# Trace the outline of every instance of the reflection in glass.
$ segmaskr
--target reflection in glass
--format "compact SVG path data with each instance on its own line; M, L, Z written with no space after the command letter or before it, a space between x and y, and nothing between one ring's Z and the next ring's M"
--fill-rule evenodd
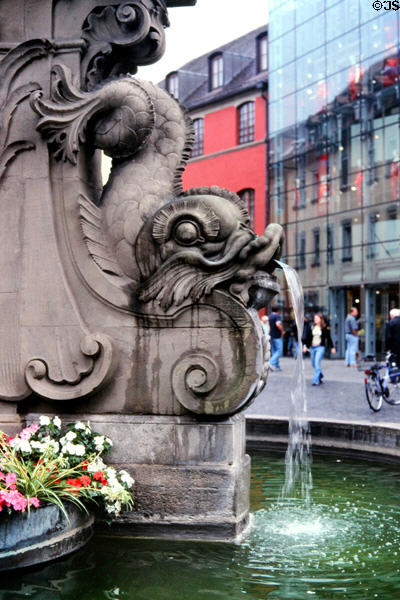
M269 57L275 66L270 78L270 155L269 186L271 219L283 223L295 249L290 255L292 262L300 267L302 282L308 293L318 288L321 303L328 312L328 300L333 286L354 286L361 290L363 282L380 281L387 285L394 280L398 283L400 268L400 51L398 34L400 11L374 11L371 3L342 0L325 0L325 6L315 0L299 0L270 11L270 27L276 32L270 53L276 43L277 55ZM365 298L361 293L360 310L365 311ZM308 243L310 260L306 260ZM296 25L290 28L294 17ZM295 54L296 59L286 63Z

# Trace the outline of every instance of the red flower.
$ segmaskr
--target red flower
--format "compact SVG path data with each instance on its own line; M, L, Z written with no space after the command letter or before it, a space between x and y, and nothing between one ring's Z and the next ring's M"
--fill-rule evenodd
M86 475L82 475L80 478L80 480L81 484L85 487L89 486L91 483L91 478Z
M87 470L88 466L88 461L84 461L82 464L82 470L85 471Z
M77 488L83 487L82 486L82 484L79 478L76 479L70 478L66 480L66 484L71 485Z
M104 486L106 486L108 482L107 479L103 478L101 480L101 484Z

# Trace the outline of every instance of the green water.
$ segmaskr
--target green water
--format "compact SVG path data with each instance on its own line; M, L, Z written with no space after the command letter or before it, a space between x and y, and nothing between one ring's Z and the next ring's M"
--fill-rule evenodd
M33 572L16 575L2 575L0 582L0 600L18 600L24 598L43 600L259 600L309 599L400 600L400 470L398 466L382 463L314 456L312 469L314 485L311 508L305 509L295 503L275 504L284 480L284 454L262 453L252 455L252 509L254 524L250 537L241 545L135 540L94 539L88 546L68 558Z

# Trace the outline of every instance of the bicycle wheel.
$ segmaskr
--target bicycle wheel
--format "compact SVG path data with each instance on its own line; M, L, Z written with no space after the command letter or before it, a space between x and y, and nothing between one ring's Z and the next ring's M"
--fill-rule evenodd
M370 407L373 411L377 412L381 409L383 400L383 396L381 388L376 378L372 378L369 376L366 380L365 384L365 388L367 400Z
M387 402L392 405L395 405L400 404L400 382L395 382L397 383L390 383L388 386L388 393L389 391L388 397L385 397L386 402Z

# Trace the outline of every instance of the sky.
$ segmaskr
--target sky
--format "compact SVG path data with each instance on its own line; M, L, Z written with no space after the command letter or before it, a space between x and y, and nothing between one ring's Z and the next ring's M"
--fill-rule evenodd
M197 0L197 5L190 7L184 7L170 8L168 12L170 21L170 27L166 29L166 51L163 57L155 64L147 67L139 67L137 75L141 78L150 80L156 83L162 80L170 72L178 69L185 63L222 45L268 22L268 0L207 0Z

